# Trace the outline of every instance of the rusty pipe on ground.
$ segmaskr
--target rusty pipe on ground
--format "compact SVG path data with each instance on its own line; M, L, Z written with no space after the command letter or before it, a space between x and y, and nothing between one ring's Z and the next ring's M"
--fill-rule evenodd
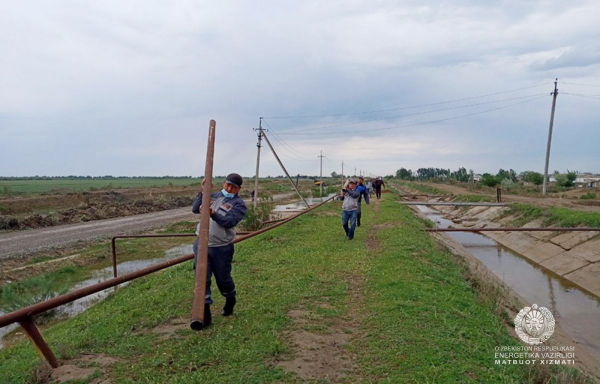
M194 330L200 330L204 328L204 315L207 267L208 247L211 201L212 180L216 124L215 120L211 120L209 126L206 161L205 166L202 205L200 209L200 228L198 238L198 251L195 271L194 294L192 308L190 327Z

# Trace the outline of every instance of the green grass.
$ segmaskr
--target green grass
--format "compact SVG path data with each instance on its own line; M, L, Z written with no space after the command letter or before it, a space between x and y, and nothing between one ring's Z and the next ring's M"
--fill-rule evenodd
M589 192L580 196L580 199L585 200L592 199L596 199L597 197L596 193Z
M547 226L552 225L562 227L575 227L579 226L600 227L600 213L579 211L566 208L559 208L555 207L549 208L544 208L522 203L515 203L510 205L508 210L504 214L505 216L514 215L518 216L513 221L513 225L520 226L537 219L542 219L542 225Z
M193 273L189 262L138 280L79 316L44 329L44 336L60 358L71 358L81 353L103 353L120 359L109 370L114 383L303 383L296 375L276 366L274 361L294 355L284 335L293 325L286 312L303 307L311 309L330 323L351 315L357 329L349 329L355 336L347 347L356 367L344 381L348 383L365 382L489 382L516 383L531 382L530 373L522 366L494 366L493 361L494 346L518 344L507 332L492 303L484 300L466 276L466 270L422 231L424 223L412 215L410 210L394 202L396 197L388 193L380 203L379 214L363 206L364 225L359 228L353 241L346 240L341 229L339 202L330 204L270 232L236 245L234 272L239 297L235 317L215 316L213 326L201 333L182 328L166 340L160 339L149 330L174 318L189 318L192 297ZM17 384L29 382L39 359L33 347L25 342L0 352L0 382ZM349 276L361 277L360 301L349 293ZM366 237L375 225L381 225L374 234L378 242L378 250L366 250ZM322 323L312 322L304 327L314 332L327 332ZM223 304L223 299L215 294L216 310ZM317 311L318 302L330 305Z
M400 186L404 186L423 193L438 195L450 195L452 194L448 192L428 185L422 184L415 182L400 181L398 183Z
M496 202L496 200L494 197L483 195L457 195L453 200L453 201L458 202Z

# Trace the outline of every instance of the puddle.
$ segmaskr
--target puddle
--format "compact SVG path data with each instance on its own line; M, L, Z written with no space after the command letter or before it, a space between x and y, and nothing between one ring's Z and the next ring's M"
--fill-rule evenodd
M572 284L559 276L549 273L491 239L478 233L466 232L447 232L448 235L468 249L470 253L485 264L489 269L529 302L548 308L562 328L578 343L587 347L590 353L600 360L600 305L600 301L594 297L580 290ZM444 218L441 212L426 206L417 206L429 219L437 223L438 228L446 228L453 225L452 221Z
M192 245L185 244L185 245L178 246L165 251L165 255L160 258L127 261L117 264L118 275L121 275L132 272L181 256L192 253L193 252ZM83 312L104 299L115 289L110 288L79 299L58 308L57 312L57 316L63 317L72 317ZM113 277L112 265L103 269L94 271L92 277L86 280L80 282L72 287L69 292L84 288L104 281ZM3 348L2 340L4 336L10 333L20 326L17 324L12 324L8 326L0 329L0 349ZM123 287L129 283L124 283L118 287ZM0 309L0 315L5 314Z
M274 212L299 211L305 210L307 208L303 201L298 201L293 203L282 205L276 205L272 211ZM309 205L314 205L320 203L337 194L333 193L323 197L319 197L307 198L306 201Z

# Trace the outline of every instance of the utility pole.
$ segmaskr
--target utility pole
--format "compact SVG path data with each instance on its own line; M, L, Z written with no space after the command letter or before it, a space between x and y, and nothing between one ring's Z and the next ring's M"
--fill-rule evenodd
M342 182L342 188L343 188L345 180L344 179L344 162L343 160L341 164L342 168L342 176L341 174Z
M322 171L322 158L323 160L322 149L320 152L320 155L316 157L320 157L320 197L322 197L323 193L323 188Z
M543 190L541 194L546 195L547 184L548 180L548 173L550 153L552 136L554 118L555 110L557 95L558 95L557 82L558 78L554 83L553 99L551 113L548 138L546 155L544 176L543 185Z
M268 145L287 177L290 182L300 197L307 207L308 208L310 208L310 206L306 201L299 191L296 185L291 178L289 174L272 146L267 136L263 130L262 134L266 141Z
M356 172L357 168L355 166L354 168L354 175L352 176L356 176L357 173Z
M259 170L260 156L261 142L263 134L262 123L262 117L260 117L259 120L258 136L257 149L257 155L256 168L255 179L254 194L253 205L256 210L258 199L258 188Z

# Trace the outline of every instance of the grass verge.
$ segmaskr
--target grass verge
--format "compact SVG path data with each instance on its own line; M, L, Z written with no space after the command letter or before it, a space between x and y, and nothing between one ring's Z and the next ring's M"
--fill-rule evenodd
M566 208L559 208L555 207L549 208L544 208L522 203L515 203L510 205L503 215L508 216L513 215L517 216L513 222L514 226L520 226L537 219L542 219L542 225L547 226L553 225L563 227L575 227L579 226L600 227L600 213L579 211Z

